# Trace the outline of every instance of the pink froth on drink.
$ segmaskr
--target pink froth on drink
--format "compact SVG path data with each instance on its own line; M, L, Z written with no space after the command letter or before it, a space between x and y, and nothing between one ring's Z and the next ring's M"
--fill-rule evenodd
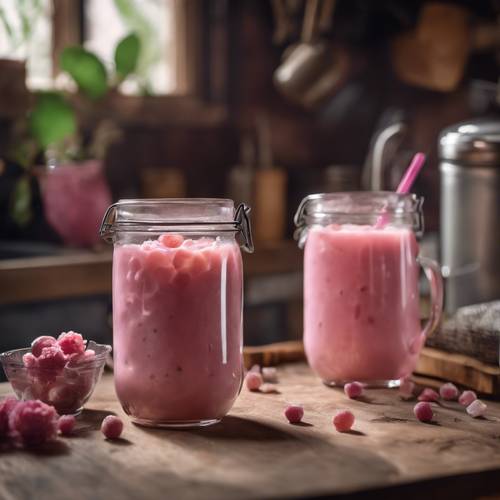
M219 238L184 239L178 235L162 235L159 239L138 244L115 244L113 266L114 369L117 394L125 411L140 423L160 425L219 419L229 411L240 390L243 375L242 356L242 263L239 248L233 239L224 240Z
M413 232L406 228L385 227L379 230L372 226L332 225L324 227L317 226L310 228L306 241L304 263L304 342L308 361L319 376L328 383L340 383L353 380L364 382L399 379L407 376L412 372L424 340L420 325L418 285L419 267L417 261L418 246Z

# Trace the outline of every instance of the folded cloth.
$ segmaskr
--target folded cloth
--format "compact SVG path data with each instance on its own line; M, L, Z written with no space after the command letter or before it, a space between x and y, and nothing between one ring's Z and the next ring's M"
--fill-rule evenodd
M500 331L500 300L491 302L466 306L461 308L450 318L444 321L441 326L426 342L426 346L440 349L450 352L467 355L486 363L494 365L499 365Z

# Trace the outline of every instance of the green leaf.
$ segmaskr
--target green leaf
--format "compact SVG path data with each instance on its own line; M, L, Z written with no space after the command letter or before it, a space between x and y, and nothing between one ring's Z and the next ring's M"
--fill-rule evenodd
M32 201L31 185L29 176L22 176L17 182L11 195L10 214L13 220L21 227L25 226L32 220L32 211L31 207Z
M79 46L65 48L62 53L60 62L61 68L71 76L78 86L80 90L91 98L96 99L101 97L108 91L106 70L104 65L100 59L92 53Z
M116 73L121 80L125 79L129 74L135 71L138 62L140 51L140 41L138 36L134 32L121 40L116 47L115 52L115 61Z
M35 107L30 114L29 119L30 130L40 147L44 149L53 144L61 141L76 132L76 120L74 112L72 108L64 99L61 95L53 92L46 93L42 93L37 96Z

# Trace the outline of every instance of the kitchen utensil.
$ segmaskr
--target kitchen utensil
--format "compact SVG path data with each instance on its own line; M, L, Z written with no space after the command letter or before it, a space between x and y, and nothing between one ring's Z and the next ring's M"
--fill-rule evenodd
M281 92L291 100L307 108L313 108L333 96L346 79L350 66L350 60L347 50L341 47L334 46L325 40L317 37L317 21L319 4L319 0L307 0L302 32L301 42L288 48L284 54L283 61L274 73L274 84ZM323 12L328 13L328 9L334 6L325 6ZM323 26L328 24L324 19ZM322 17L326 20L326 13Z
M441 181L441 259L443 275L446 279L445 292L445 310L452 313L461 306L500 299L500 120L478 119L456 124L444 130L439 137L439 146Z

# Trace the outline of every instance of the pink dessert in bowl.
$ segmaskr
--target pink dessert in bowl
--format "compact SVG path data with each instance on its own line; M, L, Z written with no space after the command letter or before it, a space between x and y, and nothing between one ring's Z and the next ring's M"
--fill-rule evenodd
M88 342L86 350L65 354L63 348L67 351L68 339L62 343L63 350L57 345L44 347L38 352L35 345L30 348L17 349L0 354L0 359L5 373L17 397L21 400L34 400L38 399L54 407L59 414L79 414L90 397L102 373L108 354L111 350L111 346L98 344L92 341ZM34 356L32 349L40 355Z

